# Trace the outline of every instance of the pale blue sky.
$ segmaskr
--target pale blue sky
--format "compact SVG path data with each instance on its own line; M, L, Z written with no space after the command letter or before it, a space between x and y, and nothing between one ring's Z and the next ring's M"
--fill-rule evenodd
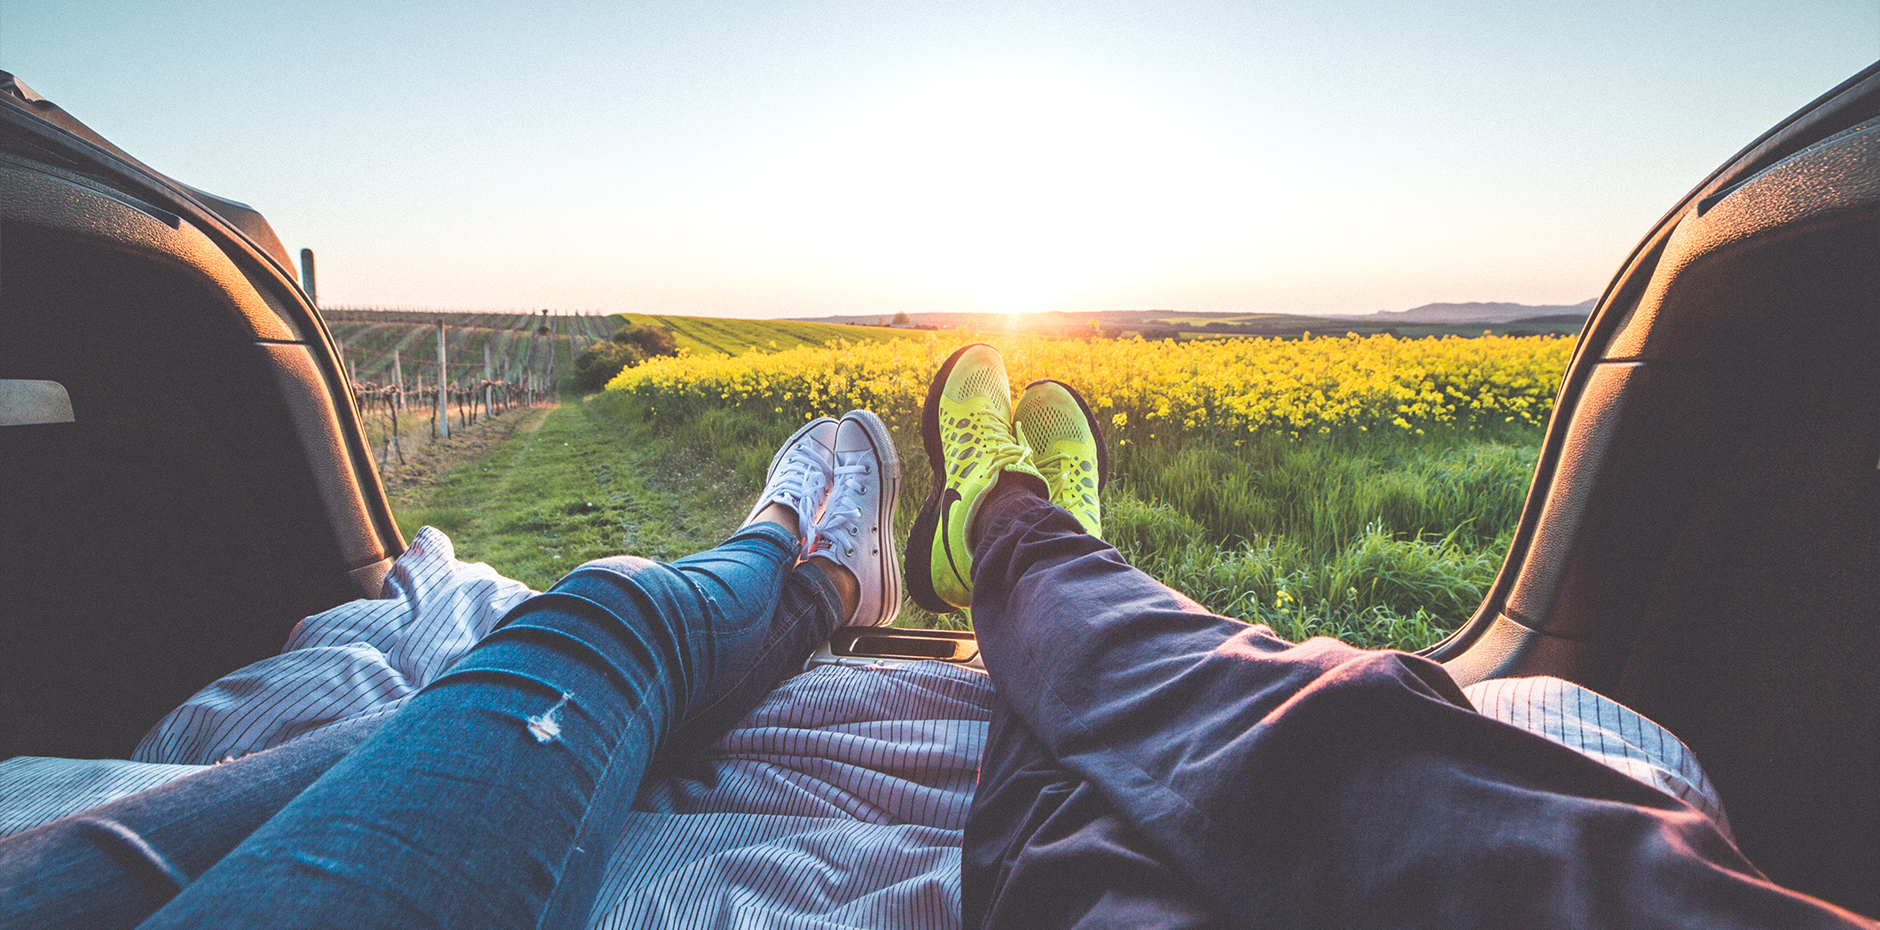
M1597 294L1636 239L1683 192L1753 136L1880 56L1880 2L1574 3L577 3L63 2L0 0L0 64L159 171L262 209L290 247L319 252L324 302L579 309L759 316L1030 308L1363 312L1451 300L1574 302Z

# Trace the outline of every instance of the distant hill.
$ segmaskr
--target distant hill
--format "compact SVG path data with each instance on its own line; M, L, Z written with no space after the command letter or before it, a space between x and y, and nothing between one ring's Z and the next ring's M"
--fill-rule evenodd
M1374 320L1393 323L1506 323L1543 317L1574 317L1582 321L1590 314L1597 302L1596 298L1573 305L1530 305L1496 302L1434 303L1399 311L1380 311L1365 317L1351 318L1358 320Z
M1466 303L1432 304L1401 311L1384 311L1362 316L1328 317L1276 313L1200 312L1165 310L1131 310L1036 313L1015 319L1005 315L982 313L924 312L908 314L908 326L929 329L1004 330L1020 322L1028 332L1091 333L1093 327L1108 331L1136 331L1148 335L1178 333L1221 335L1292 336L1308 332L1322 334L1387 332L1405 336L1480 335L1485 331L1575 335L1597 301L1591 300L1575 305L1527 305L1511 303ZM814 322L875 328L887 325L890 315L839 315L819 318Z
M1085 311L1069 312L1053 311L1022 315L1028 328L1052 329L1070 327L1087 327L1091 321L1132 328L1172 316L1223 321L1248 319L1253 316L1291 316L1278 314L1249 314L1241 312L1186 312L1153 310ZM921 328L1000 330L1008 325L1008 315L992 313L946 312L914 312L908 314L910 326ZM858 314L796 319L825 323L867 326L886 326L894 314Z

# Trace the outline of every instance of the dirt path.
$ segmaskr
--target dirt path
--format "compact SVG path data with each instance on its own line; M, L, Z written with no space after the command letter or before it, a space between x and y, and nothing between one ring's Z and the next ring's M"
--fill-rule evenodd
M382 482L395 509L436 486L445 474L457 466L485 458L515 433L531 434L539 431L554 407L541 407L530 410L515 411L483 419L469 427L453 426L451 439L427 442L406 453L404 464L397 463L396 456L380 470Z

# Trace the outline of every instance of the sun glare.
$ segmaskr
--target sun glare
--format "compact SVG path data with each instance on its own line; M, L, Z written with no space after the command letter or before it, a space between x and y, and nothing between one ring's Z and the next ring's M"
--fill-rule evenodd
M1219 241L1249 221L1252 169L1137 99L1088 84L1038 75L982 75L940 82L877 105L777 158L739 198L735 209L774 235L870 274L892 276L973 295L988 312L1037 312L1074 289L1149 271Z

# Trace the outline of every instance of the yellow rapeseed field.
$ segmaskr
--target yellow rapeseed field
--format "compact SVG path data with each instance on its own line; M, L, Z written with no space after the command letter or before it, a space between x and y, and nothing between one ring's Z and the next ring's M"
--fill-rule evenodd
M1086 396L1114 443L1144 442L1177 433L1237 442L1262 432L1298 436L1344 432L1403 431L1417 433L1440 427L1470 430L1501 423L1543 424L1574 341L1556 336L1402 339L1386 335L1268 339L1209 339L1184 342L935 333L927 338L800 348L770 354L656 359L624 371L607 386L642 398L655 418L679 417L711 407L737 407L800 420L864 407L878 412L895 430L915 430L929 380L950 352L969 341L990 341L1004 354L1015 390L1037 377L1068 382Z

